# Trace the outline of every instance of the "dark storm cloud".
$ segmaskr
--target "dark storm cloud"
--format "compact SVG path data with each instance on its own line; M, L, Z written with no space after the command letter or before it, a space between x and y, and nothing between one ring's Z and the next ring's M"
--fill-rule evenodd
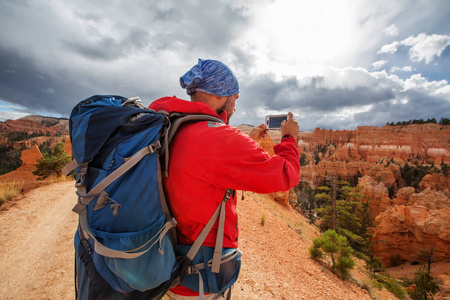
M408 101L386 101L377 106L373 106L369 111L355 114L355 121L361 125L383 125L391 122L406 121L414 119L421 119L425 120L434 118L438 121L443 117L448 118L450 110L450 102L438 97L432 96L422 91L414 90L409 90L398 94Z
M112 61L121 57L129 55L134 52L147 48L150 43L150 36L148 32L134 27L123 39L116 39L110 36L106 36L95 40L89 40L82 42L79 40L67 40L63 41L66 50L75 52L81 56L85 57L92 60L99 60Z
M229 3L214 3L206 0L190 3L175 1L156 3L141 1L138 5L125 2L110 2L105 6L103 2L80 1L76 3L18 2L0 2L0 17L2 21L0 28L0 99L12 103L25 106L31 110L38 110L67 115L75 103L93 94L112 93L134 96L139 95L147 101L163 96L176 94L181 90L177 79L201 57L221 59L230 52L240 56L233 61L246 65L245 54L229 42L240 34L240 28L246 24L246 18L242 16L239 8L235 8Z
M383 126L388 122L395 122L413 119L422 119L447 117L450 110L450 102L445 96L447 92L442 88L448 85L443 81L430 83L418 74L404 81L395 76L389 76L384 72L377 72L371 73L361 69L346 68L345 70L332 70L321 76L299 79L292 77L276 80L275 77L267 74L256 77L247 84L244 83L238 108L246 111L245 115L237 113L236 118L241 120L250 119L256 124L261 123L265 114L294 112L304 130L312 130L317 127L329 129L353 129L358 126L367 125ZM248 123L234 120L235 124Z
M53 74L45 73L35 67L33 61L22 56L17 53L6 50L0 47L0 53L1 61L13 62L13 71L11 71L11 65L7 66L1 64L0 77L0 98L14 104L19 104L35 111L46 111L50 113L55 113L63 115L68 115L73 105L73 101L81 96L79 90L79 86L71 84L65 80L67 79L65 74Z
M431 81L448 79L449 46L435 64L410 64L408 48L401 45L395 54L376 54L381 47L419 34L417 25L423 27L426 34L448 35L450 26L445 17L450 10L450 6L439 0L430 5L429 1L398 2L386 1L367 1L349 4L358 14L360 29L353 38L352 48L331 67L319 66L318 74L304 73L299 65L299 73L292 76L271 73L271 66L278 66L276 47L263 31L254 31L255 25L267 21L260 18L261 8L270 1L184 1L180 0L162 1L51 1L0 1L0 100L23 106L29 111L40 111L68 116L72 108L77 102L94 94L117 94L125 96L141 96L145 105L162 96L171 95L188 98L179 85L179 77L195 64L198 58L222 60L236 72L241 84L241 94L233 121L234 126L243 123L258 124L262 122L265 114L293 111L302 122L301 127L305 130L317 127L343 129L362 125L383 125L387 122L416 118L438 117L449 110L449 91L440 84L441 90ZM411 66L411 72L395 72L399 77L390 75L389 70L394 67ZM407 81L425 69L426 73L415 85L408 85ZM381 59L389 62L375 70L387 69L376 73L370 66ZM393 23L393 34L398 28L398 35L385 36L382 30ZM247 40L251 31L261 35L261 39L252 36ZM283 57L282 61L292 61Z
M331 112L343 108L356 107L381 102L395 98L395 94L391 88L387 87L361 86L351 87L330 87L326 86L324 77L312 77L306 85L301 85L295 77L286 78L280 81L275 81L270 75L262 75L257 78L244 87L249 91L247 98L256 99L265 106L268 110L282 110L291 108L307 108L313 111L322 113Z

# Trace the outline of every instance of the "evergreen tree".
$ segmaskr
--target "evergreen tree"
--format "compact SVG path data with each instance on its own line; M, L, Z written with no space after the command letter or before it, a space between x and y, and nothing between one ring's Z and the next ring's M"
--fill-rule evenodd
M358 189L350 187L348 182L340 181L336 192L335 201L335 210L333 211L332 197L327 192L320 192L314 196L324 202L323 207L316 209L322 221L319 227L323 232L333 228L333 214L336 219L336 232L341 235L345 236L351 247L357 251L358 255L367 256L372 242L372 236L370 229L373 225L373 219L371 211L369 198ZM327 187L320 187L320 191L326 191Z
M70 157L64 150L64 143L58 143L52 150L48 152L44 152L43 158L39 159L36 166L36 170L31 173L38 176L38 180L43 180L47 178L52 175L55 175L59 178L62 174L62 168L70 161Z
M428 273L424 264L423 266L419 267L418 271L415 273L415 277L413 281L415 285L414 291L410 292L410 295L413 300L432 299L432 295L436 293L439 289L439 288L433 276Z
M431 264L435 262L437 262L437 260L434 255L434 251L435 252L438 250L436 249L433 248L429 249L421 249L418 256L419 260L421 260L425 262L427 266L427 270L431 275Z
M321 237L313 239L313 246L309 250L312 258L318 260L323 259L324 255L329 256L331 260L332 265L332 269L340 275L344 279L348 279L349 272L355 265L355 263L351 257L353 250L348 244L347 239L343 236L338 234L333 230L328 230L323 233Z

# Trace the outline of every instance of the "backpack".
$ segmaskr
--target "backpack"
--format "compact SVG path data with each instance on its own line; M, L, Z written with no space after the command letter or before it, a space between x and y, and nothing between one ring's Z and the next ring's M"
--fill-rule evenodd
M210 115L157 112L143 106L138 97L126 98L121 96L95 95L82 101L75 106L70 116L69 127L73 160L62 170L66 174L75 173L78 202L72 210L79 214L79 225L74 239L75 249L75 286L77 299L159 299L171 288L182 282L198 291L202 297L205 292L222 292L236 281L240 267L240 250L222 248L225 205L233 191L227 190L221 203L192 246L176 246L176 221L172 216L166 200L162 180L163 173L167 176L170 155L169 146L178 128L186 122L199 121L224 122L218 118ZM217 244L215 250L201 245L218 218L219 223ZM231 261L233 271L227 270L226 279L219 274L220 266L228 270ZM215 273L210 284L205 273L206 269Z

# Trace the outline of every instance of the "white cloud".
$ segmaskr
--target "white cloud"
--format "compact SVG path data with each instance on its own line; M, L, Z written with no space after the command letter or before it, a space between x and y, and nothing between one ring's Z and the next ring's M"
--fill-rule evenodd
M404 83L404 90L413 89L417 90L426 91L431 94L432 94L439 90L444 90L449 86L447 81L445 80L433 81L428 81L428 79L424 77L420 74L413 74L410 78L405 80Z
M386 60L378 60L380 61L375 61L377 62L372 63L372 67L374 70L378 70L380 69L388 63L388 61Z
M378 50L377 54L389 53L392 54L397 52L397 49L399 45L402 45L397 41L390 44L383 45L379 51Z
M396 72L412 72L413 70L412 66L407 66L401 67L396 66L392 67L390 71L391 73Z
M26 116L30 114L29 113L25 113L10 111L0 111L0 122L3 122L7 120L15 120Z
M436 57L440 57L442 53L446 48L448 46L450 46L450 36L446 35L439 35L435 34L429 35L422 33L416 36L411 36L401 41L396 41L390 44L383 45L377 53L378 54L388 53L392 54L397 52L399 46L403 45L404 46L410 47L409 54L409 58L414 62L419 62L423 61L427 64L431 63Z
M450 46L450 36L444 35L439 35L435 34L429 35L422 33L415 37L410 37L403 41L404 45L411 46L409 53L411 60L416 62L425 61L427 64L432 62L435 57L440 57L440 56L447 46Z
M385 35L390 36L395 36L399 34L399 30L397 26L395 24L391 24L391 25L383 29L383 33L384 31Z

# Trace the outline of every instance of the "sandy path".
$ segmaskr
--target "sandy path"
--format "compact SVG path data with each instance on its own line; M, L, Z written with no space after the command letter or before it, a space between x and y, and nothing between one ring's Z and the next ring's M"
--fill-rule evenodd
M367 291L359 289L356 285L341 281L328 270L309 258L308 251L315 230L305 223L302 217L282 207L264 195L247 193L246 200L238 200L238 205L240 236L240 247L244 252L243 263L240 277L235 286L235 299L370 299ZM73 268L74 261L73 236L77 222L77 216L70 210L76 201L74 182L64 182L38 188L8 203L6 211L0 211L0 230L1 234L0 245L0 299L74 299ZM261 215L265 215L265 226L261 225Z
M1 235L0 244L1 253L0 260L0 299L74 299L73 281L74 275L73 235L76 228L77 216L70 210L76 201L74 182L65 182L42 187L31 191L10 203L7 211L0 212L0 231Z

